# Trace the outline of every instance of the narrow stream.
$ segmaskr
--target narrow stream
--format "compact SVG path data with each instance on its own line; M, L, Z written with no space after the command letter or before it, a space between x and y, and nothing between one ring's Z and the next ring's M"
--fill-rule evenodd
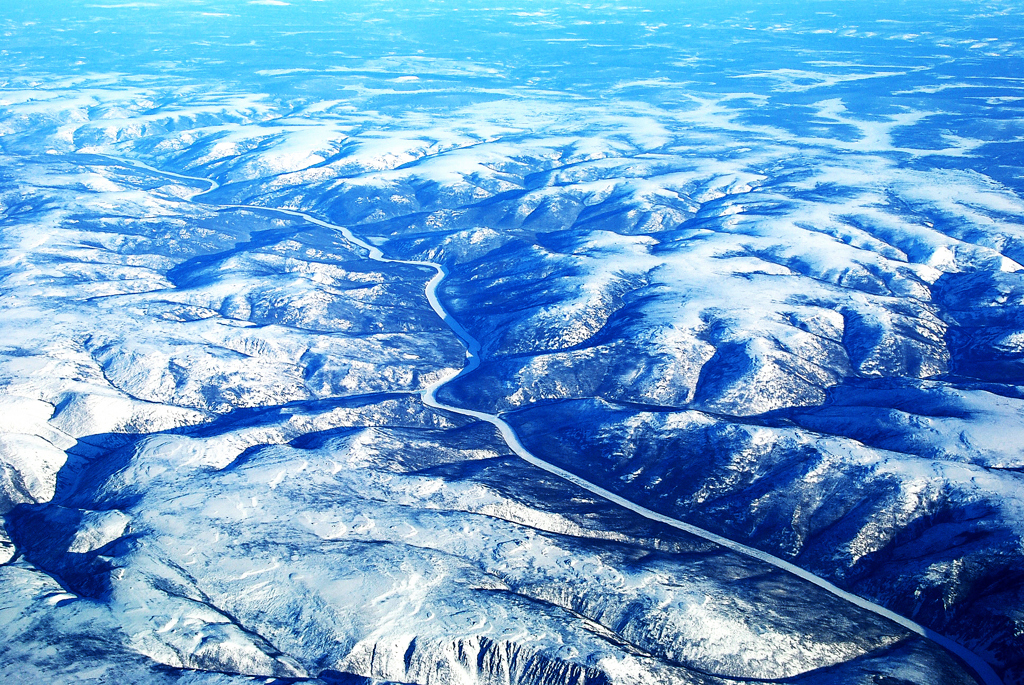
M890 620L946 649L968 665L984 685L1004 685L988 663L967 648L936 632L886 608L840 588L828 581L800 567L770 554L644 507L539 458L527 450L512 427L497 415L449 405L437 400L437 393L442 386L475 370L480 364L480 343L468 333L440 303L436 292L448 271L436 262L386 258L381 249L355 236L349 228L327 222L300 211L251 205L217 205L197 202L217 211L237 209L274 213L299 218L319 226L340 232L349 242L367 251L369 259L380 262L429 267L436 272L426 285L426 296L432 309L462 342L466 349L467 364L456 374L440 380L425 388L421 394L424 405L484 421L496 427L513 453L532 465L648 519L665 524L790 573L854 605ZM158 175L209 184L209 188L187 197L190 202L221 187L215 180L168 172L131 160L109 157L118 163L149 171Z

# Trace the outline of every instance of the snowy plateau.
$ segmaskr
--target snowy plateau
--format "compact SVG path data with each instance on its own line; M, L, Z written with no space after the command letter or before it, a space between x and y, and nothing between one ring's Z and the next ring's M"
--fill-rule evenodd
M560 2L459 0L5 0L0 7L0 681L5 683L555 685L1024 685L1024 5L1014 0Z

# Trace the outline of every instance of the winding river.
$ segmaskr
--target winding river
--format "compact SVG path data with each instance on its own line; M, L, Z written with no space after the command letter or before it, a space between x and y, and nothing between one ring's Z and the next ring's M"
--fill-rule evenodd
M302 219L308 222L340 233L351 243L367 251L369 259L379 262L405 264L433 269L435 273L425 286L426 297L432 309L462 342L466 349L466 363L457 375L443 378L421 391L422 400L427 406L484 421L495 427L513 453L530 464L577 486L603 499L616 504L650 520L668 525L748 557L756 559L796 576L854 605L890 620L910 631L928 639L950 652L968 665L983 685L1004 685L989 664L964 646L928 628L871 601L842 589L809 571L770 554L644 507L541 459L527 450L512 427L497 415L449 405L437 400L437 393L442 386L475 370L480 365L479 342L466 331L443 306L438 298L437 292L448 271L440 264L429 261L404 260L385 257L381 249L355 236L349 228L322 220L301 211L242 204L223 205L203 203L195 199L219 188L219 184L211 179L168 172L133 160L106 157L119 164L145 170L157 175L208 184L209 188L189 195L187 199L218 211L245 210L273 213Z

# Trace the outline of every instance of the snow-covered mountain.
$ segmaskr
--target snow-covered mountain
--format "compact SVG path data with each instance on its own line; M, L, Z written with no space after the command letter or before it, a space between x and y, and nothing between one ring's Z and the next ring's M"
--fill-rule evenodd
M1024 265L1020 9L1009 3L912 2L895 9L772 5L702 8L650 2L637 7L325 2L72 4L59 10L18 0L0 12L0 406L0 674L20 682L625 683L1024 683Z

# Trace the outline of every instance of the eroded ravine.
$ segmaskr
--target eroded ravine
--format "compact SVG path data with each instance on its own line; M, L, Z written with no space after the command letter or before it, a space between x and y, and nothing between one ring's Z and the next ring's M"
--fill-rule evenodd
M322 220L302 211L243 204L222 205L202 203L198 198L219 189L219 184L211 179L169 172L133 160L110 158L118 163L145 170L161 176L209 184L208 189L186 196L188 200L218 211L243 210L266 212L302 219L312 224L338 232L351 243L367 251L368 258L373 261L431 268L435 273L425 285L425 294L432 309L466 347L466 363L457 374L438 380L421 391L422 402L427 406L483 421L495 427L509 448L515 455L534 466L575 485L607 501L625 508L649 520L665 524L750 558L756 559L791 574L820 588L851 604L885 618L935 643L965 662L984 685L1002 685L1002 681L985 661L964 646L930 629L869 600L842 589L805 569L770 554L644 507L541 459L527 450L512 427L497 415L446 404L437 399L437 392L445 385L474 371L480 364L480 344L441 304L436 292L448 273L442 265L431 261L387 258L380 248L355 236L349 228Z

